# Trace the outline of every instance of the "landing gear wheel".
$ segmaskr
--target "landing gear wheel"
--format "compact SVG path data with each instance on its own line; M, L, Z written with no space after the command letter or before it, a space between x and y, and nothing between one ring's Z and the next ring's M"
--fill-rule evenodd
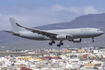
M94 40L91 41L94 42Z
M60 47L60 44L57 44L57 47Z
M49 45L52 45L52 43L49 43Z
M60 43L60 45L63 45L63 43Z
M94 42L94 38L92 38L92 42Z

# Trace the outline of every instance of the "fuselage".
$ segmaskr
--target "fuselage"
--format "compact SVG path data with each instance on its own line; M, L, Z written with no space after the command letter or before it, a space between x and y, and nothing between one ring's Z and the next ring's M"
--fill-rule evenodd
M65 29L51 30L42 30L44 31L54 33L60 35L69 35L72 37L68 39L62 39L65 40L69 40L79 38L92 38L102 35L104 32L99 29L95 28L78 28L74 29ZM20 37L21 37L34 40L51 40L51 38L45 36L40 34L35 33L28 31L19 31L20 35ZM59 39L54 39L57 40L61 40Z

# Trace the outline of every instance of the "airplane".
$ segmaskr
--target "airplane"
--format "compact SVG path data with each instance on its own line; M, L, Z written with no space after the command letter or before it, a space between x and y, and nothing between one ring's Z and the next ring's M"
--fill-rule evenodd
M49 45L55 44L55 41L60 41L60 43L56 45L58 46L56 47L59 47L64 44L63 43L62 41L66 40L76 43L80 43L82 40L82 38L92 38L92 42L94 42L94 38L103 34L104 34L104 32L97 28L82 28L68 29L64 29L50 30L42 30L30 28L19 25L17 21L12 17L9 18L13 31L12 33L12 31L8 31L4 30L4 32L7 32L13 34L13 35L28 39L35 40L51 40L51 42L49 42Z

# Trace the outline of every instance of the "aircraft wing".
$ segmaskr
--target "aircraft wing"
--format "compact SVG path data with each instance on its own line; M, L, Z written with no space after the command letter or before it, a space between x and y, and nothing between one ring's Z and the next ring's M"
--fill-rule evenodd
M4 32L7 32L17 36L21 35L20 34L9 31L5 31L4 29Z
M29 28L25 27L22 26L17 23L16 22L17 26L30 30L34 33L36 33L47 36L47 37L52 38L53 36L53 38L57 36L57 34L53 33L40 30L36 29Z

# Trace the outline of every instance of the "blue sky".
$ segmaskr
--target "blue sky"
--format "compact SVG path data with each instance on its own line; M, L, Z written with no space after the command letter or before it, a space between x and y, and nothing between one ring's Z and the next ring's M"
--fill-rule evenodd
M69 22L77 17L82 15L93 14L97 14L104 13L105 11L104 4L105 6L105 0L0 0L0 24L2 24L2 26L0 26L0 30L7 30L7 29L11 30L11 28L10 23L8 18L10 17L14 17L19 23L19 24L30 27L34 27L44 25L56 23L65 22Z
M89 5L96 7L104 7L105 4L105 0L0 0L0 6L5 6L6 7L10 6L14 6L24 3L28 3L33 4L39 6L51 6L55 4L57 4L62 5L67 7L72 6L76 6L80 7L87 6L91 6Z

